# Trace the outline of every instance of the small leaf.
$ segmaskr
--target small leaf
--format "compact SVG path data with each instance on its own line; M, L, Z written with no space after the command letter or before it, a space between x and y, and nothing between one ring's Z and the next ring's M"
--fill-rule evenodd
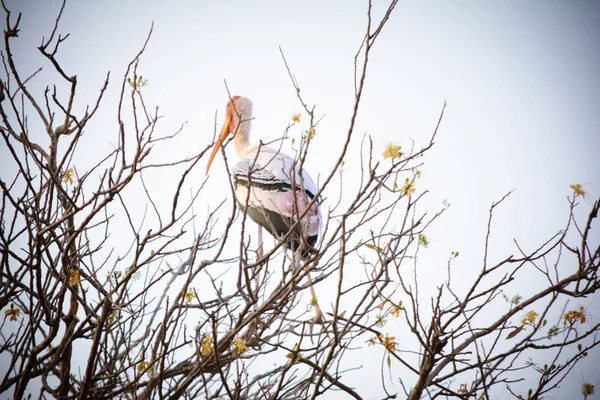
M506 339L510 339L514 337L518 334L524 329L524 325L522 325L516 328L506 336Z
M522 296L518 294L516 296L515 294L511 300L511 303L515 305L518 305L522 299Z
M107 319L110 326L111 325L112 325L114 321L117 314L116 315L116 311L114 311L110 313Z
M376 251L380 253L383 253L383 249L375 245L367 243L365 243L364 246L368 248Z
M558 327L554 326L549 329L547 336L549 339L556 335L557 334L559 330Z
M419 244L426 248L427 248L429 243L426 237L420 233L418 235L418 240Z

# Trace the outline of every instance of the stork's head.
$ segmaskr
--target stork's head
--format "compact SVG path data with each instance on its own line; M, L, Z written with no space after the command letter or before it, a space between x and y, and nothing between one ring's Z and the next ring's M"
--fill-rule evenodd
M233 96L228 102L227 104L224 122L208 162L206 170L207 175L213 160L221 146L229 135L232 134L236 135L242 126L244 128L249 127L252 114L252 104L251 100L245 97L237 96ZM247 129L244 129L244 134L247 135ZM247 140L246 136L243 140Z

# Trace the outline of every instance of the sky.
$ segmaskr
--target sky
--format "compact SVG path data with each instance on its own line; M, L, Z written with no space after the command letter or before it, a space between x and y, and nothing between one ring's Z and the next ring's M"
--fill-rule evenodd
M515 252L513 237L526 248L535 248L564 226L568 213L569 184L581 183L588 196L580 202L583 212L600 196L600 111L600 1L507 1L440 1L400 2L372 51L366 86L355 130L357 139L367 133L382 152L389 141L406 146L425 143L435 126L444 100L448 105L435 146L426 157L421 187L430 191L423 204L437 210L445 199L452 205L429 233L431 259L446 259L451 251L460 250L459 268L472 273L480 263L489 206L509 191L515 190L498 212L492 237L496 240L491 256L499 258ZM159 105L164 132L173 132L185 121L183 136L172 145L173 154L207 145L213 138L216 111L222 116L228 96L224 81L233 94L245 95L254 101L253 139L267 141L280 137L294 113L302 112L279 52L281 47L308 103L316 105L316 114L324 115L305 166L316 181L327 175L334 162L328 151L344 141L353 104L353 60L366 28L366 1L254 1L188 1L170 2L109 0L101 2L73 1L66 6L60 30L71 34L59 53L68 71L77 73L80 90L80 111L101 86L108 70L112 80L96 120L107 122L90 125L85 144L87 152L110 149L119 85L128 63L140 49L153 23L152 37L138 69L150 84L144 92L147 103ZM24 11L16 57L21 68L34 72L43 60L34 52L42 36L48 36L60 4L56 1L7 0L9 9ZM585 367L594 361L588 359L555 398L562 398L580 384L582 374L593 383L600 383L600 371ZM218 191L226 174L221 160L215 160L207 188ZM585 303L600 319L599 299L587 299ZM32 84L42 94L46 70ZM374 1L375 16L383 12L386 2ZM76 164L83 169L88 161L84 155ZM357 166L348 162L349 174ZM593 237L596 244L600 238L596 230Z

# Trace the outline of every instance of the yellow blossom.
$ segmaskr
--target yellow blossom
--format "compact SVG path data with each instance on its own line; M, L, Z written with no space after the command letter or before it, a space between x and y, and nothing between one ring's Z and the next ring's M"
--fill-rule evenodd
M144 361L144 353L142 353L140 358L141 358L137 365L136 369L141 372L142 371L146 370L148 368L149 364L148 362Z
M212 337L211 335L207 335L203 340L201 345L202 349L202 355L205 356L209 354L211 347L211 343Z
M302 356L300 352L299 351L299 344L297 343L295 343L293 347L291 352L289 352L286 356L287 358L296 361L300 361L302 358Z
M301 114L302 113L295 113L297 114L293 114L292 119L293 122L298 123L300 122Z
M395 341L395 336L389 336L386 332L385 336L381 337L380 335L379 339L380 341L388 351L395 351L397 343Z
M385 335L381 334L379 334L376 336L366 341L369 347L373 346L376 344L376 340L386 348L386 350L391 351L395 351L396 349L397 344L395 340L395 336L390 336L386 333Z
M391 315L397 318L400 316L400 311L403 309L402 302L400 302L399 305L392 305L390 312Z
M531 323L535 322L536 318L538 315L538 313L532 310L531 310L527 312L527 316L523 318L521 322L522 322L523 325L527 323Z
M73 184L72 174L74 173L74 169L72 167L65 172L63 174L63 182L64 182L68 184Z
M140 361L137 365L137 370L140 372L146 370L149 365L150 364L144 361Z
M595 385L592 384L587 382L583 382L585 383L582 383L581 393L584 397L584 399L589 396L594 394L594 389Z
M404 186L402 189L403 193L408 195L414 193L416 189L415 190L414 180L412 181L407 178L406 177Z
M565 326L574 324L576 322L585 323L586 321L586 317L584 313L584 307L580 306L578 311L576 310L569 311L564 314L563 318L563 322Z
M402 301L399 301L397 305L392 302L393 301L387 300L383 300L376 308L382 311L387 304L389 304L389 308L387 309L390 315L394 316L395 317L399 317L400 313L400 311L404 309L403 308ZM381 319L381 313L379 317L381 320L381 322L385 322Z
M316 134L315 128L312 125L306 132L307 136L307 140L309 141L313 139Z
M387 146L385 150L382 154L384 158L384 159L391 158L397 158L401 156L403 154L400 152L401 146L399 145L395 145L394 143L390 142Z
M21 311L19 308L14 308L14 304L12 302L10 308L10 309L5 311L5 317L9 317L9 320L12 321L17 321Z
M186 292L185 296L187 303L191 303L196 297L196 295L190 290L187 291L189 292Z
M69 284L75 286L73 285L77 285L80 281L79 270L75 268L70 271L70 273Z
M235 338L233 344L233 352L238 355L245 353L248 349L242 338Z
M583 191L582 186L581 184L577 183L578 184L574 184L570 185L571 190L572 189L575 196L580 196L583 198L585 198L585 191Z

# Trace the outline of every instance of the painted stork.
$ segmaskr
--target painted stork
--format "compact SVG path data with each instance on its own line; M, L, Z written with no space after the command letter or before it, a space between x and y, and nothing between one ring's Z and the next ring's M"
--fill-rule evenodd
M224 123L215 144L206 169L207 175L214 158L229 134L234 136L233 143L240 160L234 167L232 173L236 200L239 205L259 226L259 249L262 244L261 226L278 239L288 234L285 246L296 253L296 266L314 251L321 228L322 221L319 200L313 201L317 192L317 186L305 170L300 168L299 163L291 157L273 148L262 145L253 145L249 143L252 114L252 101L245 97L233 96L227 105ZM314 322L323 322L322 312L316 303ZM316 296L308 274L311 293L316 302Z

